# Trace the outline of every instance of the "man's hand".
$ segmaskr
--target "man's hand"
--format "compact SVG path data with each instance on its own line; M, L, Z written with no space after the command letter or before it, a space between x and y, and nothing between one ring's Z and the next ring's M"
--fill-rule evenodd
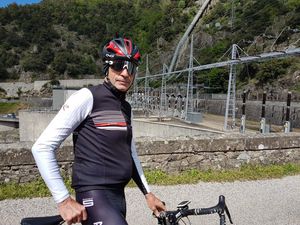
M58 204L58 209L60 214L64 220L65 221L66 221L68 225L70 225L74 223L78 223L82 221L87 219L87 214L86 210L84 206L80 204L70 197L69 197L62 202Z
M159 216L159 212L167 210L165 206L160 199L157 198L154 194L150 192L151 193L147 193L145 196L147 203L148 207L151 209L154 214L154 215L158 217Z

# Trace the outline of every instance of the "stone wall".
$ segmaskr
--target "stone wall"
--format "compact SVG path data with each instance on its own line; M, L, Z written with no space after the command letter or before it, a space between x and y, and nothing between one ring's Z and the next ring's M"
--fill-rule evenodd
M137 147L141 162L145 169L159 169L169 172L179 172L188 169L195 168L204 170L211 169L237 168L246 163L257 164L279 164L291 162L300 163L300 133L290 133L288 134L267 134L243 135L239 134L219 135L200 137L174 139L141 138L137 139ZM32 180L39 176L38 172L30 151L32 145L31 141L22 143L8 144L0 144L0 183L9 182L27 182ZM71 171L71 167L73 159L73 150L70 142L63 144L57 154L57 158L61 167L61 171L68 176Z
M161 169L170 172L176 172L188 169L195 168L203 170L212 169L238 168L243 164L247 163L265 165L277 163L300 162L300 134L294 134L286 135L282 134L266 135L259 134L251 136L235 135L218 136L198 139L197 138L182 140L165 140L153 142L140 142L138 146L140 158L143 163L144 168L153 169ZM152 149L156 149L155 153Z
M18 93L23 92L25 92L33 90L34 86L34 84L33 83L15 82L11 83L1 82L0 85L0 87L6 91L6 96L9 97L17 97L19 96Z

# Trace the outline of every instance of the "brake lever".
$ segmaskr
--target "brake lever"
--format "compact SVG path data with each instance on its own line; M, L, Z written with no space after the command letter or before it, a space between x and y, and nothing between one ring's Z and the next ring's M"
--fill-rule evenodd
M229 220L232 225L233 223L231 216L229 212L229 210L226 204L225 205L225 211Z
M166 225L166 223L165 218L161 218L157 217L158 223L156 224L161 225Z
M166 225L166 219L164 213L165 214L164 212L160 212L160 215L157 217L154 213L153 211L152 216L158 220L158 225ZM163 200L162 202L165 207L166 204ZM162 216L163 214L164 216Z
M229 212L229 210L225 202L225 197L222 195L220 195L219 198L219 204L218 204L221 209L221 210L220 214L221 213L225 211L225 213L226 213L231 224L233 224L233 222L231 216Z

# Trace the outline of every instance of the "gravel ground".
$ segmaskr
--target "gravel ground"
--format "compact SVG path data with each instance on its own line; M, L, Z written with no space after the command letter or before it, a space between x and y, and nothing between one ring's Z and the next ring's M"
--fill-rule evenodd
M207 207L215 205L218 200L218 196L222 194L226 197L226 201L233 219L234 224L239 225L300 225L300 176L291 176L280 179L241 182L219 183L200 183L193 185L159 186L152 186L151 188L154 193L166 202L168 209L174 209L179 202L183 200L191 200L190 208L197 207ZM52 198L35 198L31 199L5 200L0 201L0 225L18 225L22 217L33 216L53 215L57 213L55 205ZM137 188L126 188L127 204L127 220L130 225L151 225L158 224L156 220L152 218L150 211L147 209L145 201ZM190 217L192 224L215 225L219 224L217 215Z

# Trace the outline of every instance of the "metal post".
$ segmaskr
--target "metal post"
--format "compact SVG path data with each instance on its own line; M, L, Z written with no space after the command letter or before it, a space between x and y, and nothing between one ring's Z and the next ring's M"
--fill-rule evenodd
M131 103L133 108L136 107L137 107L137 103L138 87L138 81L137 83L138 77L138 72L137 72L134 79L133 88L133 93L132 91L131 99L132 103Z
M266 96L266 92L263 93L262 109L261 115L260 128L260 133L266 133L266 126L265 111Z
M246 91L244 91L243 94L242 99L243 97L242 112L241 122L240 131L241 133L245 133L245 129L246 117L245 113L246 103L245 105L246 101Z
M188 118L188 112L192 112L193 110L193 69L192 71L193 65L193 35L191 35L191 41L190 52L189 67L190 69L188 75L187 92L186 96L185 109L185 120L189 119Z
M149 114L149 77L150 73L149 68L149 64L148 53L146 56L146 72L145 77L144 94L145 110L146 115L148 118Z
M203 14L205 12L209 5L212 0L206 0L202 5L200 9L187 29L179 42L176 48L172 58L171 63L169 67L168 72L172 72L175 66L180 50L185 43L187 39L192 32L194 28Z
M286 120L284 126L284 131L285 133L289 133L291 129L290 128L290 113L291 97L291 92L288 92L287 101L286 116Z
M164 75L163 77L162 75L161 87L160 100L159 115L160 121L163 113L166 109L166 103L167 105L166 96L166 75ZM167 69L168 69L166 65L164 63L163 66L163 73L166 73Z
M228 86L228 91L227 96L225 113L224 130L226 131L228 128L228 117L231 116L232 118L232 123L230 127L233 128L235 127L235 101L236 95L235 97L236 81L236 66L235 64L231 64L230 66L230 70ZM237 45L233 43L232 48L231 59L234 60L238 59L237 58Z

